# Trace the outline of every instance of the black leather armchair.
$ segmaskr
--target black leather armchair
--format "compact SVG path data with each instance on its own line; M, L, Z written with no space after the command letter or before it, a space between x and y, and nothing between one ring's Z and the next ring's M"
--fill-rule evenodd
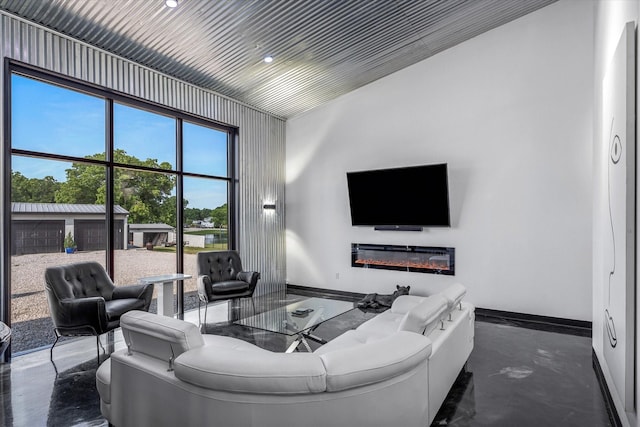
M97 262L91 261L47 268L45 272L45 287L56 336L56 340L50 350L50 356L52 361L53 349L61 336L78 336L95 335L99 345L99 336L118 327L120 323L120 316L129 310L141 310L148 311L152 299L153 285L147 284L116 287L102 266Z
M198 278L197 282L199 301L199 323L201 305L204 304L205 310L204 322L206 325L207 307L209 303L215 301L250 297L255 313L255 305L252 297L261 274L253 271L243 271L241 260L237 251L229 251L220 251L198 252L197 257L197 272Z
M10 343L11 339L11 329L7 325L0 321L0 363L2 363L5 350L7 349Z

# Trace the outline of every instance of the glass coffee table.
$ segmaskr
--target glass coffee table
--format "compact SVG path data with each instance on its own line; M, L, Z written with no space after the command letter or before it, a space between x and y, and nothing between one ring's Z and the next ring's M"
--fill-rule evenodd
M254 328L291 336L297 337L285 352L289 353L295 351L301 344L311 353L311 349L307 340L311 340L321 344L328 342L312 333L323 323L355 308L355 304L351 302L319 298L309 298L233 322L233 323Z

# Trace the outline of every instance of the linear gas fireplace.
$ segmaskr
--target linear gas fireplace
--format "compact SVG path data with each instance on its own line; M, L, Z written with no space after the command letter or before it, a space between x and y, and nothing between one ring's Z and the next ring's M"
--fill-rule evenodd
M455 275L455 248L445 247L404 246L394 245L363 244L352 244L352 267L381 269L449 275Z

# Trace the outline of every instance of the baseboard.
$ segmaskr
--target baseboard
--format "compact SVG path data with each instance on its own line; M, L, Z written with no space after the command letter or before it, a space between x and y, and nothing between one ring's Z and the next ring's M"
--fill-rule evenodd
M602 393L605 401L605 405L608 413L611 424L615 427L623 427L620 419L615 408L615 404L614 403L605 379L604 374L600 365L599 361L595 352L592 347L592 364Z
M569 334L577 336L592 337L592 322L569 319L529 314L481 308L476 308L476 317L480 320L491 322L501 322L508 321L514 323L518 326L532 329Z
M286 288L288 292L307 296L318 297L326 296L338 299L343 299L351 301L356 301L362 299L366 294L352 292L329 289L304 286L287 283Z

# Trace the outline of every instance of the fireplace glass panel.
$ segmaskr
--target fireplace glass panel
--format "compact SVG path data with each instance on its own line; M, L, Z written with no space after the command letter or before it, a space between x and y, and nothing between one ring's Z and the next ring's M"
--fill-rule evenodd
M434 247L364 244L352 244L352 267L381 269L451 275L455 275L455 248L445 247Z

